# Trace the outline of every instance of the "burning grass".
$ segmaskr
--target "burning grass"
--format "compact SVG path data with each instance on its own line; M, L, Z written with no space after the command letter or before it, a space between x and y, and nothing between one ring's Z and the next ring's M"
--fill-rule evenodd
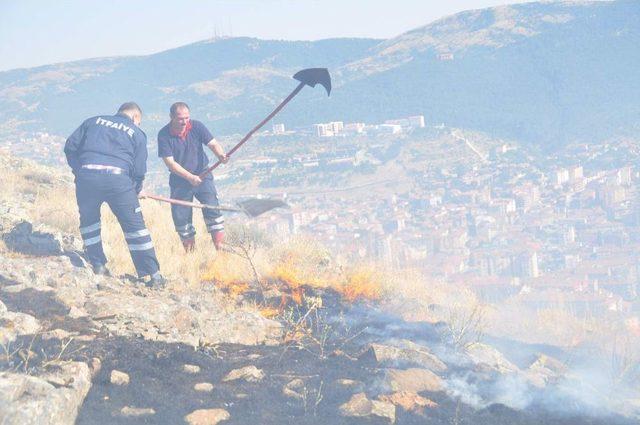
M274 248L271 257L272 268L268 271L268 275L272 278L281 282L290 288L295 289L305 285L316 287L326 287L331 280L335 277L335 271L332 267L332 260L328 251L321 245L313 239L304 237L296 237Z
M364 300L376 301L382 298L384 291L383 287L384 281L384 275L378 270L371 266L362 266L357 268L348 274L344 283L336 288L348 302L352 302Z

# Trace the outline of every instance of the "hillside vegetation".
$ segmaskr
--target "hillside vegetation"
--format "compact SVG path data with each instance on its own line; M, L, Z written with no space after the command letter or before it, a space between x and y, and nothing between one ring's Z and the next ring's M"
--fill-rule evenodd
M640 85L636 76L640 65L640 4L634 0L619 0L601 2L536 2L458 13L387 40L335 39L312 42L271 41L243 38L208 40L148 56L95 59L0 73L0 114L2 135L14 136L24 131L46 131L64 136L85 117L113 110L125 100L134 99L146 110L151 136L163 125L169 104L181 99L192 105L193 115L202 118L218 135L247 131L296 86L289 77L301 68L328 67L333 74L335 90L329 100L318 90L305 90L278 118L289 127L333 120L375 122L422 113L428 122L484 132L494 136L514 139L549 149L573 141L598 141L614 135L627 134L638 129L640 112Z

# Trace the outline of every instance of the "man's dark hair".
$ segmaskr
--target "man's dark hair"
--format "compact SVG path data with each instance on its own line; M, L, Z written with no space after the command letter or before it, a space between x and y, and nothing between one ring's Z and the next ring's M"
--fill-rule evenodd
M190 110L189 106L184 102L176 102L170 106L170 116L173 117L177 113L178 109L187 108L185 109Z
M136 112L136 111L141 115L142 115L142 111L140 107L134 102L126 102L121 105L118 110L117 113L131 112Z

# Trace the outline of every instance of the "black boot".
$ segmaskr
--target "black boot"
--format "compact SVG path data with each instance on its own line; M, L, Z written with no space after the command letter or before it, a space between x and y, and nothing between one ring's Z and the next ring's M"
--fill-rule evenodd
M159 271L150 276L150 278L145 284L148 288L159 289L161 289L165 287L167 283L167 280L161 275Z
M99 275L107 276L111 276L110 272L104 264L94 264L92 266L94 274Z

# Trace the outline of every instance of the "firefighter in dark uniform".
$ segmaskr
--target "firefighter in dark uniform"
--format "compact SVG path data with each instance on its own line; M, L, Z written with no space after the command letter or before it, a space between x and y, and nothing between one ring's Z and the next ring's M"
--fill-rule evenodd
M145 134L138 126L141 120L142 112L137 104L130 102L122 105L116 115L97 116L86 120L67 140L64 149L68 163L75 175L76 195L80 218L80 232L84 243L85 253L96 274L109 275L101 239L101 224L100 209L103 202L107 203L121 225L137 273L140 278L150 277L145 285L159 287L166 283L159 271L159 266L151 238L144 222L138 198L146 172L147 148L147 139Z
M221 162L226 163L228 159L222 147L201 122L190 119L190 111L188 105L183 102L177 102L170 107L170 122L159 131L158 138L158 154L171 172L169 182L172 198L192 202L194 197L202 203L217 206L218 202L217 193L211 173L201 179L198 175L207 169L209 159L203 149L205 145L214 153ZM172 219L185 249L188 253L195 248L195 229L192 223L192 207L171 205ZM218 210L203 209L204 220L216 248L221 249L224 238L224 219Z

